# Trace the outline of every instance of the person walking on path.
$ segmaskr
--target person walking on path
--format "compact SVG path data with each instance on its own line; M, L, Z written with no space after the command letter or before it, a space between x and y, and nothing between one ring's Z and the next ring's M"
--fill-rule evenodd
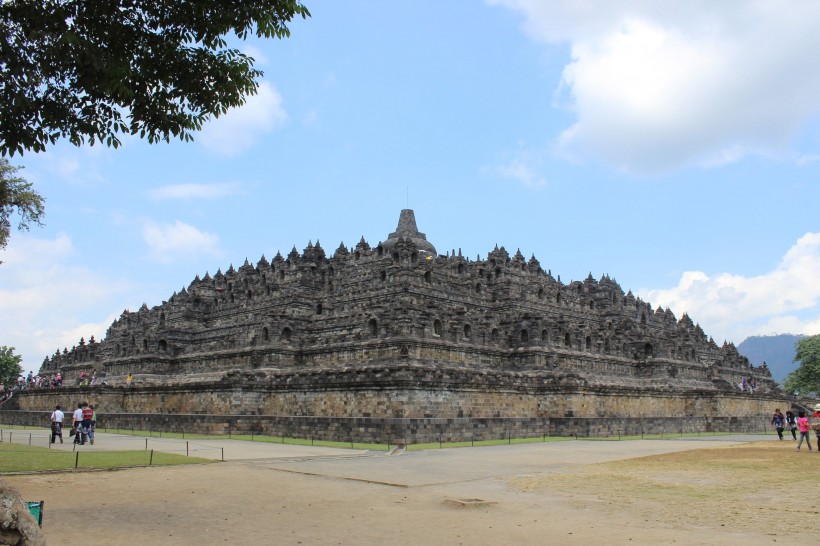
M808 418L807 419L805 411L800 411L797 421L797 426L800 432L800 439L797 446L796 450L799 451L805 438L809 451L813 450L812 449L809 433L811 429Z
M774 411L771 423L775 426L777 434L778 434L779 440L783 441L783 434L785 422L785 418L779 408Z
M62 430L64 419L64 414L61 410L61 406L57 405L55 409L52 413L50 417L51 423L51 432L50 443L55 443L56 437L59 437L61 445L63 442Z
M796 418L791 410L786 412L786 423L791 433L793 440L797 440L796 434L797 424Z
M94 411L85 401L82 405L82 422L81 426L82 434L82 438L81 445L88 441L93 445L93 436L91 432L92 423L94 414Z
M74 410L72 420L72 428L74 432L74 444L82 444L82 430L81 426L83 417L83 403L78 403L78 407Z
M94 445L94 439L97 417L95 407L92 405L88 405L92 413L92 416L89 431L89 438L91 445Z
M812 417L812 428L814 429L817 441L818 451L820 451L820 403L815 405L814 410Z

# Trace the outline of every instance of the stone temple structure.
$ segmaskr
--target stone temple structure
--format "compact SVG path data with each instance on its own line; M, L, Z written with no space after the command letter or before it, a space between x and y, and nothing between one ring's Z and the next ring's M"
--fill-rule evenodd
M71 393L68 408L78 396L95 400L110 424L215 432L247 430L294 436L368 440L411 437L415 440L483 438L501 435L598 434L707 430L726 427L754 429L771 414L773 404L789 405L764 366L755 368L729 344L717 345L687 314L677 319L669 309L653 308L607 276L564 284L534 259L496 247L484 259L470 260L457 253L441 255L417 228L413 210L402 210L396 230L374 247L362 239L353 249L341 244L330 256L318 242L284 256L204 275L156 307L123 312L100 341L88 340L45 359L40 373L61 372ZM18 410L45 410L66 393L60 390L18 397ZM96 386L72 387L82 371L106 378ZM758 385L753 395L737 388L743 378ZM124 383L129 372L136 377L132 385Z

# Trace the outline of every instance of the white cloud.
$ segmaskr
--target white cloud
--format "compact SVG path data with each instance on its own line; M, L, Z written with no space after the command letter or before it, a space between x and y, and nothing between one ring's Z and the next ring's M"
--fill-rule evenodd
M511 179L528 188L541 188L546 186L546 180L534 171L533 168L520 158L516 158L505 164L498 166L495 170L497 174L503 178Z
M163 186L151 189L148 193L150 198L157 200L179 200L202 199L218 199L238 192L240 185L236 183L208 184L191 183L178 184Z
M569 43L572 61L564 67L559 96L565 95L578 120L558 138L563 153L576 158L593 157L630 171L650 171L667 169L690 163L711 166L731 162L751 154L786 154L798 129L820 113L820 73L809 63L820 54L820 3L723 2L696 0L688 2L537 0L487 0L525 14L524 30L534 39L551 44Z
M267 57L262 49L253 45L245 43L242 48L243 53L254 59L254 66L258 67L267 65L269 61Z
M59 347L71 347L83 336L87 341L92 334L100 339L110 322L90 323L83 320L84 315L98 316L110 311L113 299L121 298L134 287L120 278L110 278L96 271L74 263L79 258L68 235L62 234L53 239L42 239L17 233L10 241L8 248L0 254L0 296L0 345L14 346L17 354L23 356L23 365L25 370L38 370L44 356L51 355Z
M172 223L160 223L150 220L143 221L142 233L143 239L148 246L154 259L164 262L170 262L180 256L188 256L200 254L219 255L218 236L200 230L195 227L180 221Z
M697 270L684 273L676 287L668 289L643 289L637 292L654 306L670 307L679 318L685 312L702 325L706 333L715 337L719 344L724 338L738 343L750 335L780 332L802 333L812 335L820 333L820 284L817 280L820 273L820 233L807 233L796 242L773 271L753 277L724 273L711 276Z
M539 189L544 188L547 184L547 180L539 171L543 169L545 156L547 154L521 147L515 152L503 159L496 165L482 168L482 171L491 173L503 179L510 180L525 187L533 189Z
M278 91L266 82L262 82L259 87L257 94L249 97L242 107L230 109L227 113L207 123L197 138L208 149L227 156L234 156L249 148L263 135L284 124L287 119L287 114L282 104L282 98Z

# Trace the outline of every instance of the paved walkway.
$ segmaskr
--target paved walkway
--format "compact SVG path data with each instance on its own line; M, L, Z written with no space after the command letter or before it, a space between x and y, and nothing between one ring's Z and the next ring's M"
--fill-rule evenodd
M158 451L178 453L287 472L405 487L418 487L470 481L514 475L556 472L573 466L711 447L730 446L748 442L775 441L776 435L729 435L637 440L572 440L535 443L397 452L357 450L223 439L198 439L188 440L112 434L97 432L95 445L74 446L67 434L64 444L53 444L51 449L88 451L152 449ZM32 445L48 444L48 431L2 429L3 441L8 441L10 432L15 443L27 443L30 437Z
M279 458L246 460L242 462L276 470L405 487L418 487L458 483L525 474L559 472L567 467L709 447L730 446L747 442L772 441L771 437L738 435L706 438L655 440L596 441L574 440L551 442L402 452L396 455L388 455L383 452L371 456L320 458L307 457L292 459Z

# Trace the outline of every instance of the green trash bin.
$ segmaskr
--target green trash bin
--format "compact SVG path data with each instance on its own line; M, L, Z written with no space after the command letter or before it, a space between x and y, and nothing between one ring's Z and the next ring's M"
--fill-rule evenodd
M31 514L37 521L39 526L42 527L44 501L27 501L28 508Z

